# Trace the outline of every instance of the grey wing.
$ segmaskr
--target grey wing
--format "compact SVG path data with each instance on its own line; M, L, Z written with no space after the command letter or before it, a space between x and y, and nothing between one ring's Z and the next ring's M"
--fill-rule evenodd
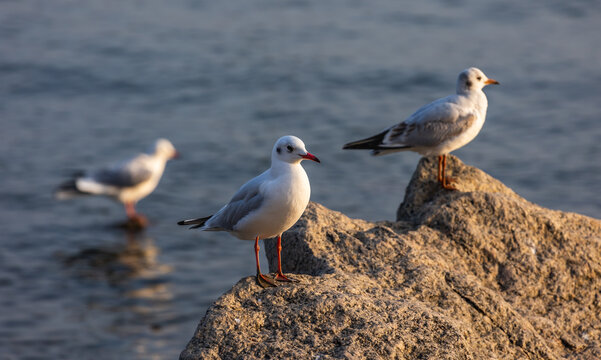
M100 169L87 176L94 181L103 185L111 186L121 188L135 186L149 179L152 175L152 170L149 165L145 155L141 155L129 161L111 168Z
M243 218L255 210L259 209L264 202L265 198L261 191L261 185L266 177L266 172L252 179L243 185L232 198L228 204L221 209L206 222L205 229L226 230L232 231L237 223Z
M390 128L382 141L381 147L426 147L435 146L462 133L468 129L473 123L477 119L477 115L473 113L462 113L455 104L448 103L433 103L428 107L423 108L414 113L410 118L403 122Z

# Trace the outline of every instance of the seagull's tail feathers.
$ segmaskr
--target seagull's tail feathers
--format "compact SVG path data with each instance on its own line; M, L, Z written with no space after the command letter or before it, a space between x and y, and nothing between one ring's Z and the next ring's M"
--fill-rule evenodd
M178 222L178 225L195 225L190 227L190 229L194 229L202 227L205 225L206 221L210 219L213 215L205 217L194 219L183 220Z
M72 179L62 183L54 192L54 197L59 200L64 200L76 197L78 196L89 195L89 193L79 190L77 186L76 179Z
M387 134L389 130L386 130L374 136L360 140L348 143L343 146L343 149L357 150L362 149L372 150L371 154L375 156L387 154L406 150L410 148L410 146L403 146L403 145L391 147L389 146L382 146L382 143Z
M73 178L62 183L55 191L55 197L60 200L85 195L97 195L116 196L119 192L120 189L117 187L101 183L90 177L77 174Z
M389 130L386 130L374 136L360 140L348 143L343 146L343 149L377 149L380 145L386 134Z

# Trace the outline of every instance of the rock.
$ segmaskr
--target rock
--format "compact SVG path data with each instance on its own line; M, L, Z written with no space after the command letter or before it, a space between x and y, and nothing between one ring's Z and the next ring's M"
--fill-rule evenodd
M435 182L436 160L427 158L421 160L406 191L406 196L398 211L398 221L373 223L348 217L312 202L298 223L283 236L283 271L293 273L303 282L266 289L258 287L253 277L244 278L210 307L193 337L181 355L181 359L254 359L277 358L304 359L557 359L601 359L601 221L576 214L550 210L530 203L490 176L449 156L448 165L459 191L442 190ZM268 240L265 247L272 272L276 267L275 240Z

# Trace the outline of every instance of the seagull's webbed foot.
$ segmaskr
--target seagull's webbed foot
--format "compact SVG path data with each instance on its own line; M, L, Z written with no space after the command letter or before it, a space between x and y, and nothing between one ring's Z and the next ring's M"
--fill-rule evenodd
M273 278L277 281L284 282L300 282L299 280L294 278L290 278L286 276L282 273L276 273L275 277Z
M442 186L443 188L447 190L459 190L453 185L452 184L456 182L455 179L454 179L450 177L446 177L443 179Z
M148 226L149 222L143 215L136 214L133 216L128 216L127 220L119 223L115 226L134 232L144 230Z
M133 225L142 228L146 227L148 224L149 223L147 218L143 215L139 214L132 215L134 216L129 217L129 222Z
M257 273L256 277L258 285L262 287L263 288L273 287L277 287L278 286L274 279L268 276L264 275L260 273Z

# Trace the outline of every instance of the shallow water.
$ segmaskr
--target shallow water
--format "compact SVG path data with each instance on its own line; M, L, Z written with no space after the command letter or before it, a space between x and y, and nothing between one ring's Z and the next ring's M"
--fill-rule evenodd
M210 214L228 200L239 185L268 167L272 143L281 135L296 134L323 162L304 164L312 182L313 200L352 216L371 220L392 219L419 157L409 152L374 158L363 152L343 152L342 144L374 133L408 116L421 105L453 92L458 71L476 65L502 85L485 89L489 99L488 119L480 135L469 145L455 152L462 160L491 174L531 201L547 207L601 217L601 150L599 118L601 87L601 7L594 1L512 1L499 5L473 0L402 4L397 1L255 1L251 2L157 1L48 1L0 1L0 228L0 358L173 359L182 350L209 304L241 277L254 273L252 242L237 241L225 234L202 234L175 226L177 219ZM138 206L154 223L145 233L133 235L113 226L125 216L122 207L105 199L81 199L59 203L51 197L52 189L74 170L110 163L145 149L158 137L170 138L184 158L169 163L159 188Z

